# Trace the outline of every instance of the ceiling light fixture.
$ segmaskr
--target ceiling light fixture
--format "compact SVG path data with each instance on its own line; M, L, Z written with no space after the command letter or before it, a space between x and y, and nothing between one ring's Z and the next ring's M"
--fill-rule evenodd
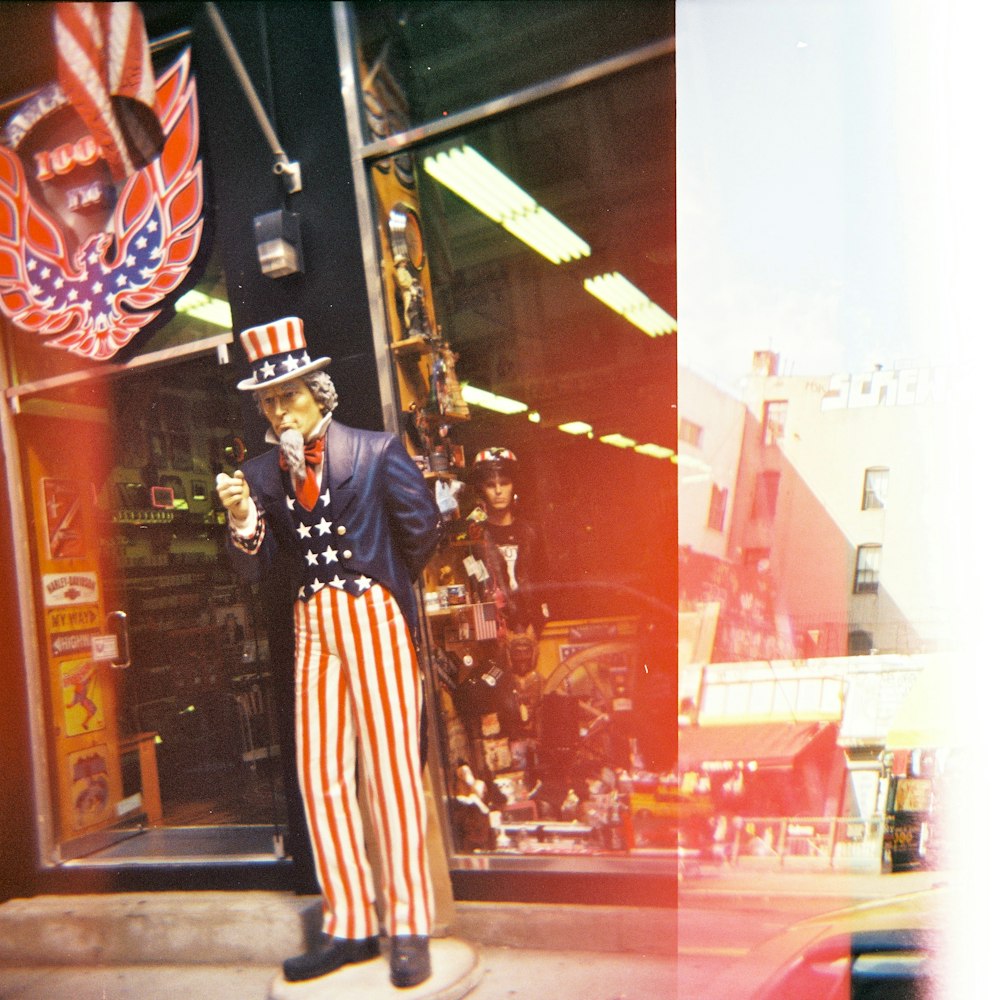
M504 414L510 415L524 412L528 410L527 404L477 388L467 383L462 383L462 396L467 403Z
M623 449L630 449L635 447L638 442L619 433L614 433L601 436L599 440L604 443Z
M574 435L592 434L593 429L591 425L583 421L572 421L558 425L558 429L567 433Z
M641 445L636 446L634 450L638 453L659 459L668 459L675 454L672 449L652 443L646 443Z
M474 149L463 145L439 153L424 159L423 164L427 173L509 232L553 263L559 264L591 255L589 245Z
M231 330L232 326L232 316L229 303L223 300L195 290L190 290L179 298L174 305L175 312L183 314L199 320Z
M587 291L648 335L654 337L677 331L677 321L618 272L613 272L585 279L584 286Z

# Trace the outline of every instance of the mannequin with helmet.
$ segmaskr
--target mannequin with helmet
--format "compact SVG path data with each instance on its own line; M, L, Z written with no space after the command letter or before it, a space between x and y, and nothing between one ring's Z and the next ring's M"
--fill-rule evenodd
M480 503L473 515L470 536L475 543L473 554L484 563L489 574L488 595L497 605L498 622L505 633L521 633L531 627L538 637L549 613L538 589L546 578L545 561L540 534L534 526L517 515L516 483L519 473L518 461L514 453L506 448L494 446L479 451L475 456L470 479Z

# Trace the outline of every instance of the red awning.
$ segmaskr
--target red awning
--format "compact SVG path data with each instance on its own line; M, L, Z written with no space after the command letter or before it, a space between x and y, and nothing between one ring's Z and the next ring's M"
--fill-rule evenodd
M790 768L797 757L816 742L825 737L835 743L835 724L827 722L808 722L804 723L765 723L725 726L697 726L681 728L678 735L678 770L683 771L699 769L709 771L729 770L741 763L758 768Z

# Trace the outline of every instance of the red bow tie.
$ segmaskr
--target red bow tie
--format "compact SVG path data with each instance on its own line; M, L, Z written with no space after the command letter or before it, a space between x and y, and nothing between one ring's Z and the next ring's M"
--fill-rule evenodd
M321 434L306 445L304 451L306 466L305 479L295 484L296 496L300 504L310 511L314 508L319 496L319 484L314 470L322 463L324 451L325 435ZM282 471L288 471L288 466L284 454L279 454L279 463Z

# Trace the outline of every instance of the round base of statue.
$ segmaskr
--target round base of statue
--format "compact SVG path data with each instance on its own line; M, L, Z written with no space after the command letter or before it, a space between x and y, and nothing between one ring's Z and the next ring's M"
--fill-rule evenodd
M413 987L397 988L390 983L388 957L384 954L370 961L346 965L329 974L305 981L288 982L280 973L271 985L268 1000L348 1000L388 1000L393 997L408 1000L462 1000L481 982L483 971L476 950L468 943L451 937L430 939L430 952L432 973L429 979Z

